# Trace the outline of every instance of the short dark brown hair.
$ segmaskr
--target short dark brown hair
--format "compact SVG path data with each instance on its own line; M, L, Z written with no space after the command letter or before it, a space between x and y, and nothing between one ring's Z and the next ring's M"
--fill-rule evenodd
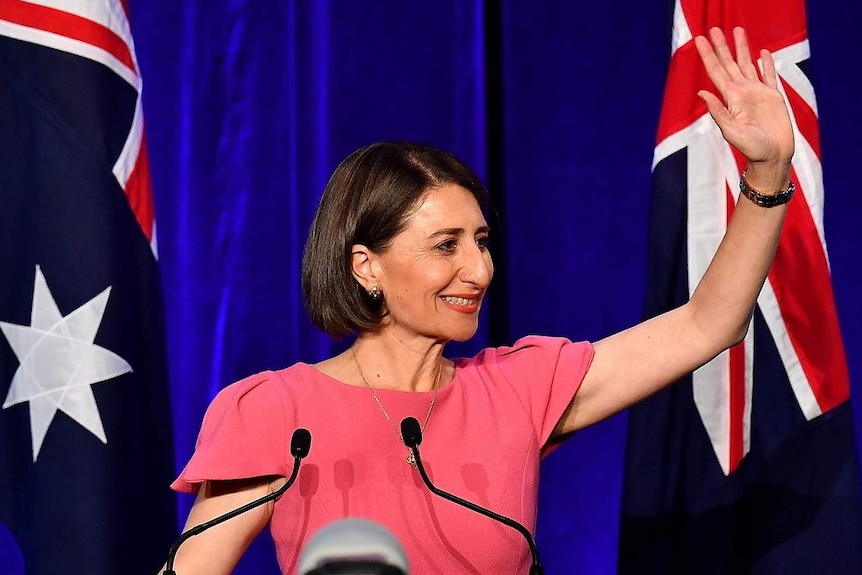
M451 184L460 186L472 193L483 212L487 203L487 192L479 179L471 169L449 152L413 142L384 142L369 145L352 153L336 168L326 186L310 229L303 256L302 285L304 303L313 323L334 338L377 327L381 319L381 302L372 300L352 275L352 246L360 243L376 253L385 253L395 236L402 231L425 193L431 189Z

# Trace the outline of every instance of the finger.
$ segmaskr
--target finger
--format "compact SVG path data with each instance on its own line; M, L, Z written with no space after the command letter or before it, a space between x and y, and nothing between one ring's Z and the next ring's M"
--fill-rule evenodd
M736 55L736 62L743 76L750 79L758 79L757 69L753 63L751 57L750 49L745 31L740 27L735 27L733 31Z
M732 80L738 78L742 75L730 49L722 30L716 27L710 29L709 32L714 51L721 65Z
M725 127L731 123L732 119L730 113L720 100L713 94L705 90L700 90L697 94L705 103L708 111L715 121L719 128L723 131Z
M763 80L765 84L773 88L777 88L777 75L774 60L771 53L767 49L762 49L760 53L761 60L763 64Z
M724 93L725 88L731 79L722 65L709 41L704 36L699 36L695 38L695 45L708 76L720 93Z

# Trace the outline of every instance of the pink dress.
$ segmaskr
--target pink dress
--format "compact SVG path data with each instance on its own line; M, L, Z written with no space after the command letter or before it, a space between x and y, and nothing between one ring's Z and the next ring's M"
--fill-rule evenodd
M284 370L254 375L221 390L206 413L194 455L172 487L179 491L195 493L201 481L289 474L294 463L288 448L294 428L303 427L312 432L311 452L302 463L298 480L275 505L270 526L282 574L296 574L298 556L305 542L322 526L344 517L363 517L386 525L405 546L413 575L449 573L498 574L526 574L532 561L528 546L519 532L429 493L417 471L406 462L408 451L366 387L351 386L325 376L307 364L300 363ZM550 434L579 387L594 355L592 345L559 338L528 336L511 347L485 349L474 358L455 360L455 379L440 389L420 447L423 464L437 487L516 520L532 531L535 527L540 457L547 451ZM379 390L377 394L396 426L409 415L423 422L433 394Z

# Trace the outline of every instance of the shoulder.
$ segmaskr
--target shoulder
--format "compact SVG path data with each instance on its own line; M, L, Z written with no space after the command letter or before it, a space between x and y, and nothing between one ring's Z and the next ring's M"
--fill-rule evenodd
M212 401L205 415L196 443L194 455L173 485L174 489L193 493L201 482L209 480L234 480L273 475L285 475L290 436L292 412L288 410L290 387L301 388L291 383L303 374L299 365L280 371L266 371L245 378L223 388Z
M212 401L210 407L211 412L217 412L241 404L247 408L252 408L265 405L267 401L277 398L280 394L279 385L281 378L276 371L265 371L247 377L228 385L220 390Z
M480 369L496 369L515 375L539 374L546 371L571 370L582 373L587 370L594 355L593 345L587 341L573 342L567 338L533 335L529 335L518 340L510 346L486 348L474 357L463 361L463 367L474 366Z
M278 425L287 403L291 402L291 397L302 390L304 386L300 385L303 380L310 377L313 370L304 364L296 364L288 368L277 371L264 371L244 378L221 389L212 401L204 417L204 429L210 429L214 426L227 425L240 428L258 428L263 421Z
M577 393L594 356L593 346L588 342L573 342L567 338L530 335L518 340L513 345L486 349L470 360L462 360L463 376L481 381L490 396L507 398L509 405L517 406L521 413L525 414L538 446L546 447L557 423Z

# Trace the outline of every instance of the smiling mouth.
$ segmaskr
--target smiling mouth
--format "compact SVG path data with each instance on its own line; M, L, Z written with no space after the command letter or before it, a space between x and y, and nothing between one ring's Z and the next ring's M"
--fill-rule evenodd
M478 298L469 299L461 297L441 296L441 300L442 299L447 302L455 305L464 306L472 306L478 304Z

